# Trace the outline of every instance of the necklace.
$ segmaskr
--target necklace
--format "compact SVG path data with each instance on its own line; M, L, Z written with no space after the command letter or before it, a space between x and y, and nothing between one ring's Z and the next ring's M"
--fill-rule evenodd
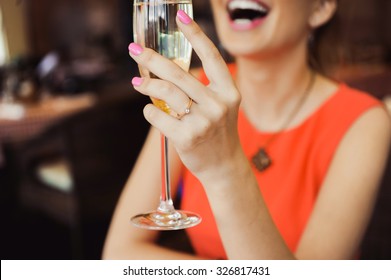
M257 170L261 172L268 168L272 164L272 160L266 151L266 149L281 133L283 131L288 127L291 122L300 110L304 104L314 84L316 73L312 71L311 74L310 79L303 93L301 98L298 102L293 111L282 125L280 129L272 135L254 155L252 158L252 161L255 166Z

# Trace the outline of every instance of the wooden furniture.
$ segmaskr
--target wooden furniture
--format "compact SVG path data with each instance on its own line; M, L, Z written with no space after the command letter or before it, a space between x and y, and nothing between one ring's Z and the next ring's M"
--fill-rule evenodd
M49 97L35 104L26 105L17 103L8 104L0 102L0 167L5 164L1 148L1 145L8 142L22 142L32 138L38 135L47 127L65 117L94 106L96 100L93 94L88 93L75 96Z
M88 109L63 119L47 128L42 134L22 145L6 145L6 153L13 159L14 175L18 182L18 196L20 207L41 213L56 222L64 225L68 230L70 237L73 259L99 259L107 229L118 197L128 177L149 129L149 125L143 117L142 110L147 101L144 96L129 95L124 97L98 104ZM65 171L72 181L71 187L65 190L48 185L38 175L38 169L51 163L65 163L68 168Z

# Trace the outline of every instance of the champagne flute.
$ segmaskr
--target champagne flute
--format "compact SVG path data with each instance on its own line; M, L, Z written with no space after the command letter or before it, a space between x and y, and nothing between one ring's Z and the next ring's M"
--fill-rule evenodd
M179 29L176 23L176 15L179 10L185 11L188 15L192 16L192 0L134 0L133 22L134 36L135 42L145 47L151 48L176 63L183 69L188 71L190 64L192 49L190 44ZM135 225L142 228L154 230L173 230L182 229L194 226L200 223L201 219L199 215L188 211L179 211L174 208L171 196L169 169L168 146L168 140L162 133L161 140L162 189L159 206L155 211L139 214L131 218L131 222ZM152 98L153 103L165 112L170 113L172 109L162 100ZM139 66L140 76L157 78L154 74Z

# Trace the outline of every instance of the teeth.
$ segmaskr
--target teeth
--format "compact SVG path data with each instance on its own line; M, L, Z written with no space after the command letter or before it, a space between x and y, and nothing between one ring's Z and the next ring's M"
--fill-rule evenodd
M234 1L230 1L228 5L229 10L232 11L236 9L248 9L255 10L257 11L266 13L267 11L266 7L263 6L259 3L254 1L242 0L232 0Z
M251 20L247 19L236 19L235 22L235 24L242 25L247 25L251 23Z

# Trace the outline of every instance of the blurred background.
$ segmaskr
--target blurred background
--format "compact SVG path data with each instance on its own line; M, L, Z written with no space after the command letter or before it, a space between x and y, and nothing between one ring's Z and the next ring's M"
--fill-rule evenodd
M99 259L104 239L114 206L141 147L149 127L142 115L142 108L149 100L134 92L130 84L131 78L138 73L137 67L128 56L127 46L132 40L132 0L1 0L0 7L0 197L1 207L0 254L2 259ZM338 30L338 42L323 47L323 52L334 54L326 57L327 73L334 78L369 92L389 105L391 96L391 0L341 0L338 20L342 23ZM390 164L388 164L375 212L363 244L361 257L368 259L391 258L391 217ZM230 59L219 44L214 28L208 0L193 0L195 19L220 49L228 61ZM200 62L194 54L192 67L200 66Z

